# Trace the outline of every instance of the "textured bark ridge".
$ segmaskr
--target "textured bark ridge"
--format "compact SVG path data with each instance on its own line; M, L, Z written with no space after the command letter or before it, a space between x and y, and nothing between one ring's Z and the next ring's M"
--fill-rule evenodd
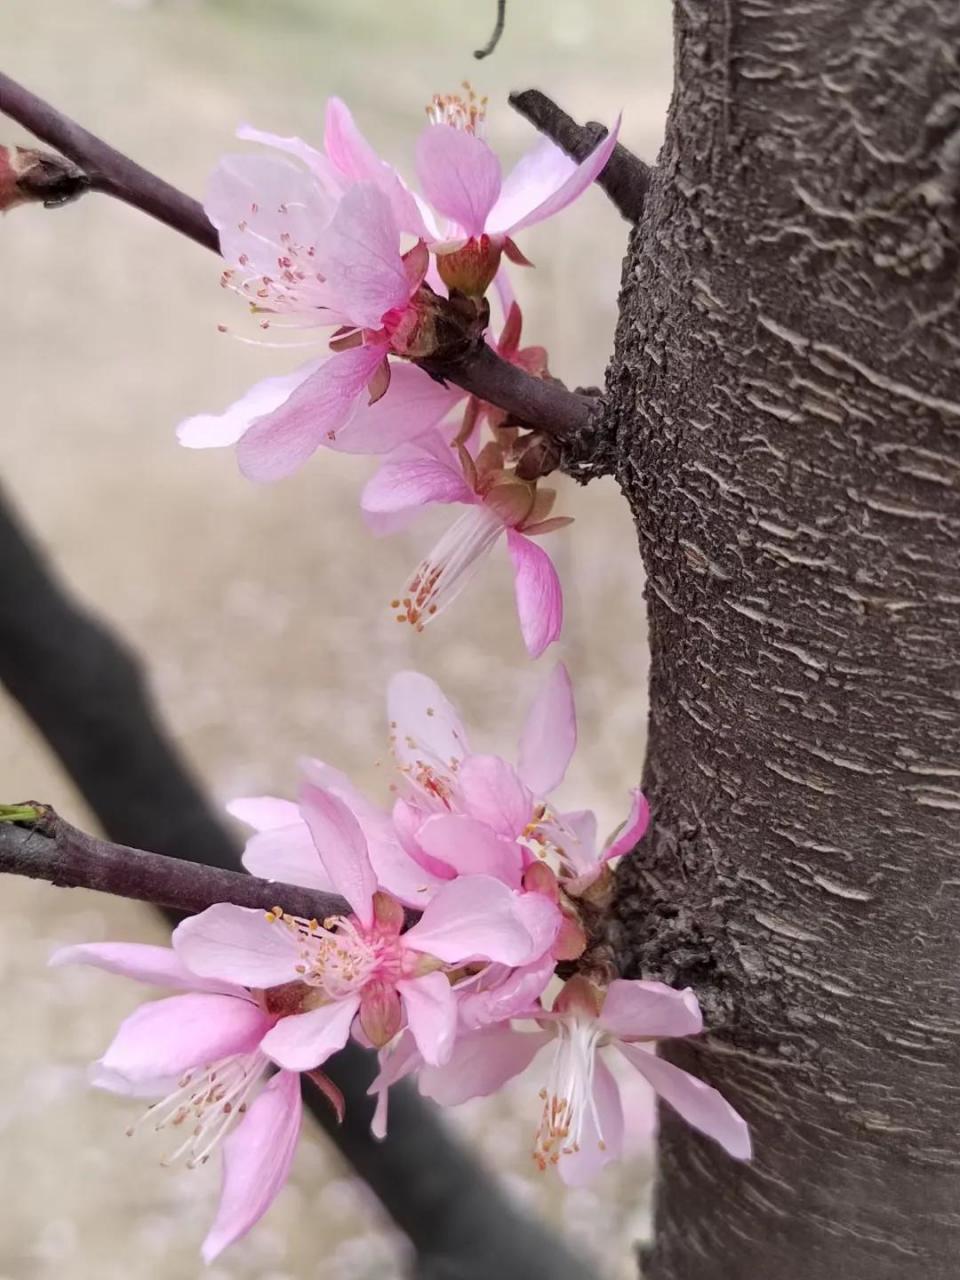
M696 987L717 1030L704 1044L670 1054L720 1087L752 1122L757 1151L753 1165L738 1165L665 1115L658 1237L646 1274L660 1280L939 1280L960 1276L960 149L960 5L948 0L677 0L677 82L664 149L627 260L607 430L619 477L635 511L646 574L653 652L651 743L646 775L656 832L621 870L616 940L627 973Z

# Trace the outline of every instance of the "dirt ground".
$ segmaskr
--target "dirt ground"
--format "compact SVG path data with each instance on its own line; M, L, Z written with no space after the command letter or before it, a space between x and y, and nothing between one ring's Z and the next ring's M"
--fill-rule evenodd
M300 355L241 346L216 331L237 316L210 255L121 205L93 196L62 212L16 211L0 225L0 255L8 297L3 316L3 483L78 594L148 656L155 698L214 797L291 788L298 754L320 755L383 792L385 680L404 665L429 671L461 705L487 748L509 751L538 676L519 643L506 556L496 560L442 622L419 637L393 623L388 603L438 528L422 527L373 547L358 518L357 496L369 463L326 454L283 485L258 490L241 479L229 452L191 453L175 444L174 425L188 413L220 408L258 377L294 366ZM659 143L671 72L667 0L514 0L502 49L484 65L470 58L493 24L493 0L353 0L345 5L322 0L6 0L0 11L3 68L148 165L195 193L239 122L312 137L328 93L345 96L376 145L407 168L426 100L468 77L491 99L489 138L513 158L533 134L505 105L509 89L539 85L581 118L611 119L625 108L624 140L649 159ZM317 1137L302 1142L291 1184L248 1242L205 1271L197 1253L216 1196L216 1164L196 1173L160 1168L161 1144L123 1134L139 1106L87 1090L83 1072L142 994L115 977L44 967L56 944L105 938L162 941L162 930L147 908L5 878L0 967L5 1028L0 1063L0 1280L298 1280L321 1275L352 1280L403 1275L403 1249L365 1192ZM618 822L642 761L646 653L640 571L629 514L612 483L581 491L566 483L559 507L578 521L552 540L567 596L567 630L557 650L574 671L583 746L562 798L596 807L608 826ZM523 248L539 266L519 282L528 338L548 345L554 370L572 384L600 382L612 338L625 229L597 191L553 223L524 233ZM570 1193L531 1170L536 1085L523 1084L453 1116L519 1195L589 1249L605 1276L632 1276L631 1243L648 1230L650 1163L643 1153L589 1190ZM46 799L82 824L90 817L16 708L0 703L0 800Z

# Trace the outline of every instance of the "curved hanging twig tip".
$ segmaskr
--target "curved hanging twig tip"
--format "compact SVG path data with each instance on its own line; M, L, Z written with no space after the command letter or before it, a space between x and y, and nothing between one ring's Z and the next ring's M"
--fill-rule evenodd
M474 57L480 61L494 52L504 32L506 17L506 6L507 0L498 0L496 21L494 30L486 46L474 52Z

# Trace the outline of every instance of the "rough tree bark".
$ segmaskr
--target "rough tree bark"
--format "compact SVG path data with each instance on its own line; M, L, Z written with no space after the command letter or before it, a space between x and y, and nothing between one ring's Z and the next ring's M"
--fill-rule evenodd
M645 1274L653 1280L943 1280L960 1270L960 678L960 276L960 6L947 0L676 0L676 86L663 150L625 266L618 346L608 381L607 466L615 471L634 509L647 576L652 652L651 730L646 782L656 818L654 836L622 867L615 939L627 973L694 985L719 1029L701 1045L669 1054L711 1080L752 1121L756 1162L739 1166L664 1115L658 1237Z

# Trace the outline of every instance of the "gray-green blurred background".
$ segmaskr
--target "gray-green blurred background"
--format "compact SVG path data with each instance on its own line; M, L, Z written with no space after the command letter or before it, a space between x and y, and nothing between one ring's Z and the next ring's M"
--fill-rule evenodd
M421 637L393 622L388 604L444 520L377 544L362 529L357 499L369 462L324 454L287 483L259 490L240 479L231 452L192 453L177 447L173 429L185 414L221 408L257 378L295 366L304 354L245 347L216 331L239 317L240 303L221 289L213 256L122 205L92 196L63 211L18 210L2 221L3 482L75 591L147 656L155 700L216 801L255 791L290 791L299 754L323 755L386 797L383 691L390 672L411 664L429 672L466 711L479 744L509 752L537 680L562 655L576 678L582 745L562 799L598 808L604 828L618 822L643 760L646 661L640 568L629 514L614 485L562 486L559 508L577 523L549 540L567 591L564 640L534 666L519 642L506 555L497 555L465 598ZM491 99L488 138L510 160L533 141L533 131L505 105L509 89L541 86L576 116L610 121L624 109L623 140L648 160L658 147L671 78L668 0L512 0L501 49L482 65L470 57L493 28L494 0L154 0L5 0L0 9L2 68L155 170L197 194L240 121L317 140L326 95L343 95L374 143L410 176L413 141L429 97L468 78ZM44 967L55 944L104 938L163 941L161 928L148 908L4 878L0 1055L0 1280L210 1280L395 1277L403 1275L403 1249L364 1190L317 1137L302 1142L291 1184L249 1240L205 1272L197 1251L216 1202L217 1162L198 1172L161 1168L162 1141L123 1135L140 1106L87 1090L83 1071L143 994L116 977ZM548 345L553 370L571 384L600 382L612 340L625 227L596 190L572 209L520 238L536 269L518 277L527 340ZM536 1082L463 1109L452 1118L519 1196L594 1253L601 1276L632 1276L631 1244L648 1229L650 1166L645 1153L576 1194L534 1172L529 1154L537 1117ZM0 704L0 800L47 799L80 824L91 819L31 729L8 702ZM0 141L24 140L15 127L1 126Z

